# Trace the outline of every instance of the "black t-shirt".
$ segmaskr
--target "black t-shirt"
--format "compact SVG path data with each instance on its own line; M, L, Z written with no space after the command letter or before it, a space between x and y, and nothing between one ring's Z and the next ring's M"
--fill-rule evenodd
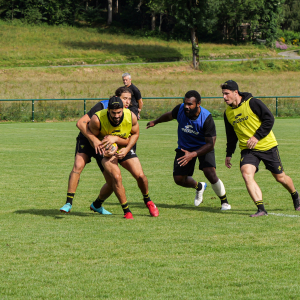
M101 101L99 102L90 109L87 113L87 114L90 118L91 119L92 117L96 112L101 110L104 109L104 106L102 102ZM80 132L78 136L80 138L87 138Z
M142 98L142 97L140 92L138 88L133 84L132 84L127 88L131 89L132 93L131 104L129 108L129 110L131 106L138 108L138 102L136 102Z
M214 121L211 114L210 114L206 119L203 125L203 133L205 137L215 137L216 135L216 129ZM181 104L178 104L172 111L172 115L173 119L177 119L177 117Z

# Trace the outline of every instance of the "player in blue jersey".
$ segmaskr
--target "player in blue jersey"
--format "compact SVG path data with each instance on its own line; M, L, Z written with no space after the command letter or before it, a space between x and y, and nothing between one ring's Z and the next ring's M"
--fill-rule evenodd
M197 91L192 90L185 93L184 103L178 105L171 111L164 114L157 119L147 123L147 129L163 122L167 122L176 119L178 123L178 145L174 162L173 177L176 184L183 187L196 189L196 194L194 202L195 206L199 206L203 200L203 193L207 185L205 182L198 182L193 179L193 175L196 161L198 157L199 163L199 169L202 170L205 176L210 183L214 191L221 201L221 210L229 210L232 208L228 203L225 188L223 182L218 178L215 170L216 168L214 149L216 138L216 133L215 124L209 111L200 106L201 102L201 96Z

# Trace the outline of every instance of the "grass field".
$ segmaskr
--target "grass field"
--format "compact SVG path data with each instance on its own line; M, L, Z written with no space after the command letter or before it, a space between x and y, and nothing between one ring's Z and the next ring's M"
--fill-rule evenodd
M139 38L135 36L120 34L108 34L92 28L62 27L14 25L0 21L0 28L1 45L0 54L0 67L24 67L58 65L77 65L107 63L118 63L160 61L175 61L186 60L191 61L191 45L189 42L167 41L156 38ZM204 43L200 45L200 57L206 59L224 58L271 57L277 57L276 50L271 50L262 46L248 45L236 45Z
M103 216L92 213L89 208L104 181L93 160L82 174L71 214L63 215L58 211L65 201L68 177L72 167L77 130L74 122L58 123L1 123L0 224L0 250L1 264L0 299L215 299L298 299L300 294L298 253L299 245L300 214L295 212L289 195L262 166L256 178L261 186L269 216L260 218L247 217L256 210L247 193L238 168L239 152L233 158L233 167L230 171L224 167L225 137L223 121L216 121L218 136L216 146L217 174L224 181L232 211L223 212L219 210L220 204L209 185L204 195L204 203L199 207L193 206L194 190L177 187L172 181L172 167L176 145L176 122L169 122L147 130L145 121L140 121L141 133L138 143L138 154L149 180L150 194L160 210L160 217L150 218L134 179L123 171L123 181L135 220L123 220L121 208L114 195L106 201L105 208L112 212L113 216ZM285 169L299 189L299 161L298 156L300 119L286 120L276 120L274 130ZM204 181L202 173L197 170L194 175L195 179Z

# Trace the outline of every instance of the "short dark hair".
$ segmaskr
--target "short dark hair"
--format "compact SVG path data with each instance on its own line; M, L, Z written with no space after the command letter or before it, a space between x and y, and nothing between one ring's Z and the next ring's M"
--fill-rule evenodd
M119 87L115 92L115 96L119 97L122 95L120 94L126 93L130 93L132 96L132 92L130 88L126 87L122 86L124 87Z
M109 99L108 108L111 109L116 109L123 108L123 104L122 100L118 97L114 97L116 96L112 97Z
M200 94L196 91L195 90L191 90L189 91L185 94L185 98L188 98L195 97L197 105L199 103L201 103L201 98Z

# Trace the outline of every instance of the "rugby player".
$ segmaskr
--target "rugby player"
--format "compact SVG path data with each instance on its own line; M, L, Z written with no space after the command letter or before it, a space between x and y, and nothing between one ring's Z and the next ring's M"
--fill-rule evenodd
M216 168L214 149L216 138L216 133L215 124L209 111L200 106L201 102L201 96L197 91L192 90L185 93L184 103L178 105L171 111L164 114L157 119L147 123L147 129L160 123L169 121L176 119L178 123L178 145L174 162L173 177L176 184L186 188L191 188L196 189L196 195L194 201L195 206L201 205L203 198L203 194L207 184L204 182L198 182L193 179L193 175L196 161L198 157L199 163L199 169L202 170L205 176L210 183L214 191L221 201L221 210L230 210L231 206L228 202L224 185L222 181L218 178L215 170Z
M239 91L237 82L229 80L221 85L224 101L228 106L224 114L224 118L227 138L227 144L225 164L227 168L231 168L231 158L236 148L237 141L239 141L239 146L241 150L240 169L249 194L257 207L257 212L249 216L251 217L268 216L263 203L263 199L261 190L254 178L255 174L258 170L260 161L263 161L267 170L271 172L276 181L282 184L284 188L288 190L292 198L295 210L300 212L299 200L299 196L290 177L285 174L280 158L276 139L272 129L274 122L274 117L271 112L261 100L255 98L249 93Z
M128 205L124 187L122 183L122 178L120 169L118 163L118 159L123 159L136 142L139 136L139 127L136 116L128 109L124 109L122 100L118 97L115 96L109 99L108 109L102 110L95 113L88 125L87 134L92 141L94 135L102 141L106 135L113 135L126 139L130 136L129 142L127 146L122 148L116 153L109 155L100 155L102 165L107 175L105 176L107 187L111 186L121 205L124 213L124 218L129 219L134 219ZM95 149L97 153L96 147Z
M135 152L135 145L130 149L126 147L127 151L125 154L125 149L122 149L122 156L120 150L117 155L119 164L124 168L129 171L136 180L139 188L143 196L143 199L145 204L149 210L150 215L154 217L159 217L159 210L151 199L149 195L148 180L146 176L143 171L140 161ZM101 209L103 202L111 195L109 194L113 192L113 188L109 186L108 182L106 182L100 191L98 198L91 204L90 208L96 212ZM130 107L131 94L127 91L131 91L126 87L120 87L115 92L116 96L119 96L123 103L124 109L125 110ZM110 147L114 142L118 143L118 139L115 138L118 137L113 134L105 137L105 147ZM105 172L105 170L100 163L100 167L103 172Z

